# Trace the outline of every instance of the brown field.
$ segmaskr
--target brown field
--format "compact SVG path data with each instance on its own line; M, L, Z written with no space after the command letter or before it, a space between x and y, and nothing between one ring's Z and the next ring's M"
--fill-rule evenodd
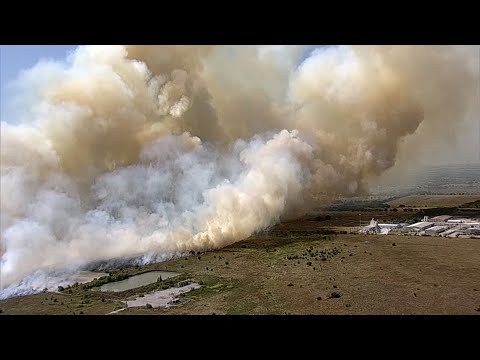
M475 195L413 195L404 197L388 202L389 205L393 207L397 207L400 205L404 205L408 207L422 208L443 207L454 207L462 205L471 202L475 201L480 200L480 194Z
M480 239L447 239L434 237L363 235L350 234L325 235L320 227L322 223L304 220L281 225L266 234L258 235L223 249L142 268L167 270L183 272L182 278L189 278L203 284L202 288L181 296L183 304L166 309L153 309L139 308L122 311L118 315L137 314L381 314L480 314ZM135 289L123 294L102 294L78 288L71 294L41 294L0 301L3 314L74 314L106 314L123 306L119 301L147 292L146 288ZM123 271L139 271L132 268Z

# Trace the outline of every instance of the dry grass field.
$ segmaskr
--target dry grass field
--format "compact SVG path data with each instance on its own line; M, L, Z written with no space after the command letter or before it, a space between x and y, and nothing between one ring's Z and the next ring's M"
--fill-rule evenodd
M181 278L194 280L202 284L201 288L181 296L182 304L165 309L130 308L117 314L123 315L134 314L327 314L480 314L480 241L476 239L449 239L433 237L364 235L348 234L327 235L322 222L304 220L281 225L264 234L255 236L220 250L178 259L141 268L141 271L158 269L182 272ZM120 301L154 290L157 284L121 293L100 293L78 287L71 294L45 293L0 301L0 308L4 314L106 314L123 306ZM123 269L127 273L140 271L132 267Z
M453 207L463 205L463 204L480 200L480 194L476 195L412 195L404 197L388 202L389 205L393 207L397 207L401 205L404 205L408 207L423 208L442 207Z

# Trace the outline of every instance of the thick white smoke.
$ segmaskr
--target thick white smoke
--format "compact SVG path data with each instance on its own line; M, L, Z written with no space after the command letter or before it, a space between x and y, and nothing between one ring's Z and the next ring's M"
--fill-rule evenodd
M458 120L472 108L474 94L474 81L470 64L472 52L456 47L326 47L314 51L301 62L303 47L83 46L71 55L66 63L40 63L22 75L18 82L25 108L22 120L1 123L1 298L41 288L65 274L98 261L138 258L142 262L158 261L189 252L223 247L270 226L283 218L298 216L309 211L314 196L352 195L364 191L366 177L380 174L394 165L398 147L406 136L414 133L422 123L439 125ZM431 74L430 64L437 66L440 55L449 73ZM457 92L436 86L443 84L460 87ZM451 107L455 108L456 119L444 115ZM422 72L422 84L415 81L414 72ZM433 100L442 97L442 104Z

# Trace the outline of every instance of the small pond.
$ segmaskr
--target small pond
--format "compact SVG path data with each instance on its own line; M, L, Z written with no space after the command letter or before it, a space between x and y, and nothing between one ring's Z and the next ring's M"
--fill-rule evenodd
M180 275L180 273L163 271L152 271L144 273L138 275L132 276L126 279L119 281L105 284L100 287L94 288L94 290L106 292L120 292L140 287L156 282L161 275L162 280L163 280Z

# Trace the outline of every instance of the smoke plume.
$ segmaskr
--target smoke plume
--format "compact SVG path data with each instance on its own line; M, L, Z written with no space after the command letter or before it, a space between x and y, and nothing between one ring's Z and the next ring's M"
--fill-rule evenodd
M475 107L475 59L479 47L441 46L332 46L313 48L299 46L80 46L64 63L45 61L22 73L16 84L23 113L18 119L4 119L1 124L1 298L43 288L55 276L87 267L94 262L134 258L143 263L165 260L188 252L219 248L245 238L282 220L308 213L315 201L367 192L366 178L379 175L395 165L398 150L418 129L435 127L441 133L449 133ZM430 139L424 129L426 143ZM414 148L423 146L419 140Z

